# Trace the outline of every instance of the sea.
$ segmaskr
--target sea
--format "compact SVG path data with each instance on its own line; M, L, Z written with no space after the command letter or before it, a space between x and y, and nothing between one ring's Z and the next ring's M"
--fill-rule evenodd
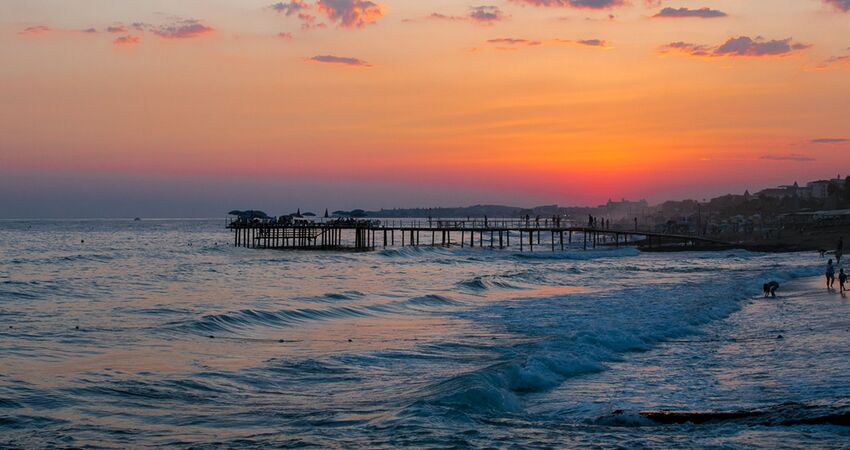
M745 251L643 253L633 248L502 250L486 248L399 247L365 252L284 251L236 248L223 220L0 220L0 448L714 448L849 448L850 436L850 301L835 290L828 293L821 278L826 261L816 253L756 253ZM781 284L777 298L763 298L761 285L773 279Z

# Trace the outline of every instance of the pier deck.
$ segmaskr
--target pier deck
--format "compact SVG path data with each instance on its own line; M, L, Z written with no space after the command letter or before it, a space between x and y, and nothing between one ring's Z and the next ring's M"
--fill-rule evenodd
M730 247L729 243L701 236L661 233L637 229L600 228L577 226L566 220L481 219L471 220L440 219L406 220L364 220L344 219L322 220L297 220L284 223L276 221L249 221L236 219L226 225L234 234L234 245L240 247L272 249L369 251L381 248L418 246L471 247L532 251L541 249L555 251L577 246L586 249L601 246L639 245L645 248L651 248L674 244L681 246Z

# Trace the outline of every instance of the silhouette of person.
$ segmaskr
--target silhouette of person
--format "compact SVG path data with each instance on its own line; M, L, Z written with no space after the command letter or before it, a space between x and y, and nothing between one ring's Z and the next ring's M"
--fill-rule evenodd
M835 277L835 270L832 259L829 259L826 270L826 281L828 289L832 289L834 285Z
M764 283L763 288L764 295L766 298L769 294L772 297L776 298L775 292L777 288L778 290L779 284L779 283L775 281L771 281L768 283Z

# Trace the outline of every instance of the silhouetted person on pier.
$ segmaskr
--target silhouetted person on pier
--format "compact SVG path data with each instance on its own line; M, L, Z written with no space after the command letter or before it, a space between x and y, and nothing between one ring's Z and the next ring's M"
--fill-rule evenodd
M488 227L488 218L485 214L484 219L484 226L487 227Z
M779 287L779 283L775 281L771 281L768 283L764 283L763 288L764 296L766 297L770 296L774 298L776 297L775 292Z
M593 219L592 215L589 215L588 218L588 226L590 229L593 225Z
M638 219L636 216L634 219L634 228L636 232L638 228Z
M832 289L834 285L835 277L835 270L832 259L829 259L826 270L826 283L828 289Z
M540 217L538 214L536 217L536 225L539 229L540 223Z

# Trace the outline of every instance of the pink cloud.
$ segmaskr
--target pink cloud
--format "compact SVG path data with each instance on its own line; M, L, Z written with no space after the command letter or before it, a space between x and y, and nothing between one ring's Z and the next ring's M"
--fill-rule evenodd
M42 35L54 31L53 29L47 26L41 25L35 26L30 26L19 32L16 34L23 36L29 36Z
M124 36L120 36L113 41L113 44L119 46L133 46L141 43L141 38L137 36L129 35Z
M822 0L827 4L832 6L837 10L844 12L850 12L850 0Z
M341 27L350 28L356 28L375 23L384 16L384 10L383 6L368 0L318 0L317 4L318 10L325 14L330 20L338 23Z
M512 1L539 7L575 8L580 9L606 9L623 6L628 3L624 0L512 0Z

